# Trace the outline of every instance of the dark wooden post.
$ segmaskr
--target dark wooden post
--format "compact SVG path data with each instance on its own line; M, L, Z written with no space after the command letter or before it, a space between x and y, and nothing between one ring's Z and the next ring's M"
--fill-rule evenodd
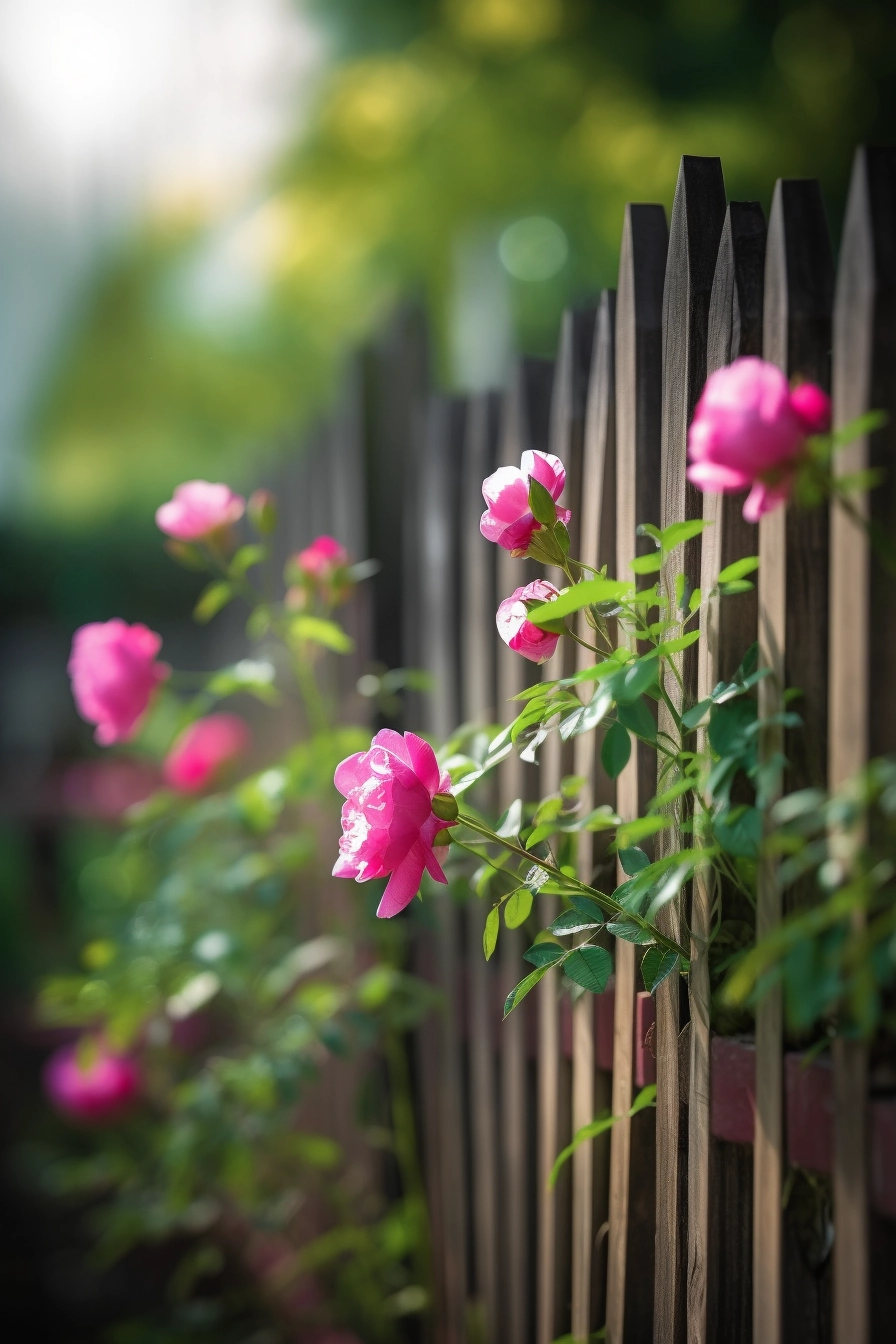
M720 160L685 156L682 160L672 213L663 305L662 474L661 526L702 517L703 497L686 479L688 425L705 382L709 311L713 278L725 213L725 194ZM687 1156L682 1097L679 1081L680 979L673 975L656 992L657 1112L657 1213L654 1320L654 1338L657 1344L675 1344L685 1335L686 1185ZM664 591L672 604L679 574L686 575L685 593L699 586L701 541L698 536L675 551L664 569ZM669 671L665 690L676 708L696 700L697 678L696 647L676 656L681 682ZM679 899L667 904L659 921L677 939L681 932ZM680 833L676 826L660 835L660 852L670 852L680 847ZM678 733L670 713L660 705L659 725L674 737Z
M864 436L841 453L838 467L846 475L873 467L885 469L884 482L872 492L854 496L855 508L892 538L896 524L896 171L896 150L858 149L855 158L846 213L834 308L833 387L835 426L841 428L869 409L887 410L890 423L870 437ZM834 790L863 768L869 757L896 751L896 719L891 692L896 671L896 611L893 583L874 561L864 532L836 505L831 517L829 784ZM869 1287L867 1050L864 1044L836 1036L834 1046L835 1130L833 1183L836 1235L834 1247L834 1344L868 1344L870 1336Z
M668 239L665 212L659 205L630 205L625 208L616 316L616 377L617 491L616 524L617 575L628 578L634 555L646 552L645 539L636 537L637 524L659 516L662 361L662 299ZM610 1344L646 1344L652 1337L652 1304L643 1284L649 1281L653 1242L653 1221L643 1204L645 1189L649 1199L650 1151L642 1140L652 1140L651 1117L645 1111L633 1121L619 1120L611 1132L607 1306L607 1338ZM635 947L622 940L615 941L615 1010L612 1112L623 1117L633 1104L634 1059ZM638 743L617 782L617 809L624 820L634 819L655 789L655 763L649 749ZM630 1175L637 1164L638 1191L632 1191ZM637 1274L627 1275L628 1262L637 1265Z
M795 685L804 692L800 703L806 727L787 741L789 788L822 782L825 774L827 723L828 520L824 509L809 513L779 507L760 522L759 618L761 657L773 673L759 684L760 717L768 719L781 711L784 688ZM817 181L778 181L774 194L767 241L763 328L763 355L788 373L829 386L833 265L822 201ZM756 1018L756 1123L754 1157L753 1337L756 1344L782 1344L782 1178L784 1158L783 1095L783 1023L780 990L774 989L758 1003ZM774 861L761 860L757 902L757 939L767 936L781 919L781 902ZM768 761L785 750L782 730L772 726L762 732L761 751Z
M729 1147L713 1161L713 1141L710 1134L711 1058L710 988L708 958L714 890L712 869L695 874L691 920L691 965L689 978L690 1028L690 1078L688 1124L688 1344L706 1344L723 1336L731 1344L748 1344L750 1319L739 1319L727 1291L733 1279L722 1275L718 1219L730 1226L751 1220L749 1172L744 1186L744 1158ZM707 697L720 680L730 678L757 637L758 611L756 591L722 599L709 597L725 565L758 551L758 529L742 519L743 496L705 495L703 503L704 518L712 524L702 536L701 589L704 595L698 658L698 700ZM706 375L742 356L761 354L764 269L766 231L764 215L758 203L733 202L728 206L714 275L710 307ZM718 1164L729 1166L723 1177L724 1187L742 1191L744 1199L737 1207L721 1206L719 1193L714 1187ZM747 1264L726 1267L738 1281L750 1272ZM731 892L722 886L724 908L730 904ZM750 1239L736 1241L743 1252Z

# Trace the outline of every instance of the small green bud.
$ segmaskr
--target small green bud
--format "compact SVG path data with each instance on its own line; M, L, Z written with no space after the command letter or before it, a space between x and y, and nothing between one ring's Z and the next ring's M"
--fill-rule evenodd
M444 821L455 821L458 816L458 806L455 797L448 793L437 793L432 800L432 810L436 817Z

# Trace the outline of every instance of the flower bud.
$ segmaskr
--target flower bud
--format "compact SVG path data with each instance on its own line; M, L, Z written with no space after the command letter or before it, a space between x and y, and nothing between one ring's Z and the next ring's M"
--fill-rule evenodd
M449 793L436 793L432 800L432 810L436 817L444 821L455 821L458 816L458 805L454 796Z

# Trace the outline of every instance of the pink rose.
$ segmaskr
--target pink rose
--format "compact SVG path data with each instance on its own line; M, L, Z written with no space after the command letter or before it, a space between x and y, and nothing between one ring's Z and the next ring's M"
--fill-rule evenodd
M480 531L485 538L515 553L524 554L539 526L529 508L529 476L533 477L546 488L554 501L558 499L565 485L565 467L556 456L536 451L527 451L522 454L521 469L507 466L500 468L483 482L482 493L488 508L481 518ZM565 523L571 519L571 512L556 505L556 518Z
M71 1118L91 1123L100 1123L120 1118L130 1109L136 1100L140 1084L139 1070L133 1058L111 1052L100 1040L93 1039L64 1047L51 1056L45 1067L43 1077L45 1092L56 1109Z
M347 566L349 559L348 553L342 545L329 535L321 535L309 546L297 554L295 558L297 566L302 573L314 579L327 580L338 570Z
M244 721L236 716L223 713L210 715L192 723L178 736L165 759L163 769L165 783L182 793L199 792L215 780L225 767L249 747L250 733Z
M155 515L158 528L169 536L181 541L194 541L203 539L218 530L229 526L241 518L245 509L245 500L224 484L195 480L180 484L174 491L173 498L159 507Z
M753 522L789 498L807 436L825 431L830 426L830 400L820 387L805 383L792 392L784 374L776 366L755 357L744 357L710 375L696 408L688 437L689 458L688 479L704 492L725 493L751 488L743 510L744 519Z
M406 907L419 890L424 868L439 883L447 880L432 847L437 834L452 823L438 819L432 809L434 795L450 791L450 776L441 773L432 747L416 735L385 729L376 734L368 751L348 757L336 768L335 785L347 800L342 809L343 835L339 843L340 854L332 874L362 882L391 874L376 914L382 918L392 917Z
M539 579L519 588L500 604L496 616L496 623L500 636L509 647L531 661L540 664L549 659L555 651L560 636L536 626L528 620L527 601L550 601L558 596L558 590L548 581Z
M154 661L161 646L161 637L141 624L129 625L117 617L108 622L86 624L75 632L68 667L75 703L82 718L97 725L95 737L100 744L107 745L132 738L157 684L170 674L166 664Z

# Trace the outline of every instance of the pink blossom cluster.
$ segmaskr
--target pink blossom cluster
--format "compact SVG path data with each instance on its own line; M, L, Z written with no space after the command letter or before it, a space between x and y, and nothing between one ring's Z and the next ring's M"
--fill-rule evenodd
M480 531L486 539L519 556L526 554L534 535L541 525L536 521L529 506L529 479L534 478L546 489L554 501L558 500L565 486L566 474L563 464L556 456L538 451L527 451L522 454L520 469L509 466L500 468L483 482L482 491L487 507L480 520ZM571 512L555 504L557 520L567 524L571 517Z
M194 480L180 484L174 491L172 499L159 507L156 513L156 523L160 530L177 541L192 542L207 539L236 523L243 515L246 505L244 498L234 492L225 484Z

